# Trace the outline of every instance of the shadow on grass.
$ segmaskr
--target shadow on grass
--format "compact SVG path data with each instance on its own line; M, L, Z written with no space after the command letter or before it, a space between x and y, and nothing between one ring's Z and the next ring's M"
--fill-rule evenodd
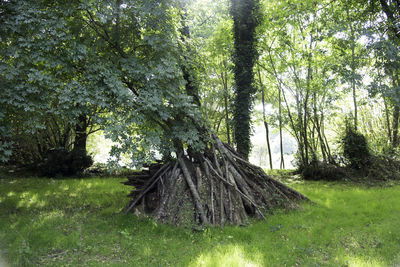
M303 205L303 210L290 212L278 211L272 216L268 216L268 223L256 222L247 228L228 227L224 229L224 234L231 237L230 241L219 241L212 250L201 252L190 262L191 266L351 266L394 266L400 263L400 234L399 230L400 208L400 187L363 189L337 185L324 187L322 183L306 183L296 188L311 198L318 205ZM225 259L236 259L241 264L225 265Z
M248 227L210 227L201 232L194 232L191 227L181 227L162 225L148 219L140 219L131 214L125 215L118 213L128 200L125 196L129 191L128 187L120 184L122 179L91 178L82 180L76 179L59 180L39 179L0 179L0 248L4 257L15 265L104 265L127 266L305 266L387 266L400 264L400 187L382 188L356 188L342 184L328 184L320 182L308 182L295 184L296 189L307 195L316 205L303 204L303 210L287 212L278 210L268 217L268 222L255 221Z

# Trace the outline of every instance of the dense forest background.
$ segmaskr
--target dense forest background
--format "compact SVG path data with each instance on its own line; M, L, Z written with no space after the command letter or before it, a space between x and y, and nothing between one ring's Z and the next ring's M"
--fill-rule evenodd
M186 119L164 130L170 116L187 116L193 121L201 120L229 145L238 146L238 138L249 139L251 134L238 134L240 121L235 114L241 105L235 80L235 45L231 1L163 1L129 2L119 1L80 1L75 3L43 1L1 2L1 85L1 160L9 164L26 165L46 165L49 157L61 158L60 153L69 153L69 165L90 165L92 161L86 150L94 156L102 150L98 145L105 142L100 136L108 137L108 146L112 146L109 163L114 166L124 162L132 167L169 155L175 151L172 140L176 139L191 147L201 149L201 132ZM338 165L357 165L344 149L346 140L359 137L353 146L366 142L366 153L397 160L399 140L399 2L390 0L340 1L253 1L258 13L254 15L255 34L254 45L256 50L254 66L247 74L252 77L252 89L248 92L252 131L258 134L253 138L251 159L254 163L271 168L304 168L316 162ZM195 94L187 95L188 79L194 84ZM199 113L194 105L202 104Z

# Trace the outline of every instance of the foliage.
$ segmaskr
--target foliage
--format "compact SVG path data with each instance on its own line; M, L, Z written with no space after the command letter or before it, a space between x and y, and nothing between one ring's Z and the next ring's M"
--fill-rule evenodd
M302 169L301 176L306 180L315 180L334 181L343 180L348 178L349 176L345 169L332 164L324 163L326 162L320 162L316 160L314 160L307 166L306 166Z
M34 166L43 162L47 155L48 151L54 148L62 148L68 151L72 150L74 138L74 132L72 127L67 123L65 126L62 121L57 121L53 115L43 119L44 122L43 129L38 130L34 133L27 133L23 122L15 121L12 125L12 135L11 140L13 141L12 154L7 163L19 166L29 166L34 168Z
M85 151L79 150L75 150L69 151L63 148L55 148L47 151L46 156L43 161L39 163L37 167L36 167L40 174L50 177L54 177L67 176L78 174L83 172L86 168L90 167L93 163L91 156L87 155Z
M366 168L371 162L371 156L366 138L360 133L355 130L347 121L346 123L346 127L344 135L342 139L343 155L348 162L350 167L357 169Z
M12 265L91 265L170 266L226 266L227 262L231 266L279 266L285 264L289 266L299 265L306 266L320 265L335 266L347 265L360 266L390 266L400 263L400 234L396 222L400 220L400 204L399 185L373 186L363 186L345 183L303 182L291 185L309 196L318 205L304 205L303 210L294 212L278 211L269 215L267 222L253 222L247 227L233 226L199 229L162 225L148 219L140 219L132 214L126 215L119 214L120 209L127 203L120 195L128 194L128 188L120 183L120 178L63 179L59 180L31 178L5 178L3 174L0 183L0 251L2 259Z
M179 7L166 1L120 1L120 6L107 3L96 3L92 1L72 2L62 1L55 5L48 1L30 2L32 1L1 2L1 41L1 80L3 85L0 97L1 104L6 106L7 114L2 115L2 125L9 125L11 114L18 114L27 132L34 132L43 127L43 118L50 114L58 115L60 120L73 123L79 122L79 116L85 114L104 129L108 137L122 145L114 146L113 155L117 163L122 153L131 153L134 166L152 160L156 149L167 155L175 150L173 139L199 150L203 147L198 128L202 123L201 112L195 107L193 97L186 94L182 72L182 66L187 63L184 57L188 52L180 35L181 19ZM29 114L29 120L21 119Z
M231 11L234 23L233 24L234 49L233 58L234 66L233 68L235 83L234 119L233 120L235 141L237 150L243 157L247 159L250 152L251 145L250 140L250 130L251 118L250 114L252 109L253 96L256 91L254 84L254 76L253 67L257 58L257 53L256 44L257 40L256 35L256 28L259 23L259 0L248 0L242 1L236 0L232 0Z
M190 30L190 43L192 52L195 48L195 54L192 60L196 66L195 71L202 103L203 113L208 125L219 137L223 141L231 144L232 135L231 129L233 89L232 87L233 79L231 54L233 49L232 28L232 19L229 14L229 1L225 0L216 2L209 0L203 1L191 1L186 3L187 17L186 22Z

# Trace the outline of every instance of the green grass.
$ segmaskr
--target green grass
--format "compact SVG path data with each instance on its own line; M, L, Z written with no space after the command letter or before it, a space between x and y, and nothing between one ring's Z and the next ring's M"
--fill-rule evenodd
M36 265L65 266L101 266L105 265L124 266L306 266L396 266L400 264L400 185L395 185L388 187L364 187L341 183L303 182L291 184L317 204L303 204L303 209L289 212L277 211L268 217L268 221L253 221L249 227L213 227L200 232L194 231L190 228L161 225L151 220L140 219L131 214L127 215L119 214L120 209L127 203L128 187L121 184L122 178L100 178L56 180L32 178L9 178L0 180L0 243L1 257L12 266Z

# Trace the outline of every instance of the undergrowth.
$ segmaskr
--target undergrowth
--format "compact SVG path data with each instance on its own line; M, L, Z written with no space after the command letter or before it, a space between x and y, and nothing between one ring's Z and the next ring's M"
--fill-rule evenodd
M106 265L117 266L384 266L400 265L400 185L393 182L380 186L366 186L340 182L330 183L293 179L290 185L307 196L316 204L303 204L303 209L289 212L281 210L267 217L267 221L254 221L247 227L230 226L200 229L162 225L148 219L140 219L131 214L125 215L118 213L127 202L128 187L121 184L122 178L61 179L17 178L0 178L0 247L2 260L13 266L102 266Z

